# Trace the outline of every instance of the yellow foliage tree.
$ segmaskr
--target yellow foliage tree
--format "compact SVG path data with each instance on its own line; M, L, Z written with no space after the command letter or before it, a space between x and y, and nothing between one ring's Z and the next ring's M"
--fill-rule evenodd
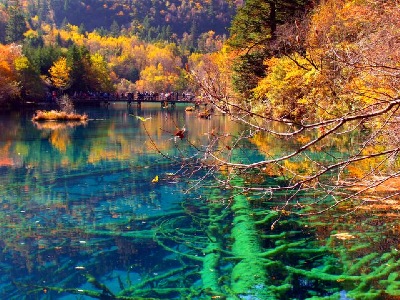
M306 103L302 103L303 96L307 92L308 86L307 77L311 76L315 77L315 69L300 57L295 57L298 61L300 60L302 64L306 64L307 68L301 67L291 59L287 57L277 58L276 57L270 59L265 63L269 71L267 76L259 82L258 86L254 90L254 97L260 102L268 103L268 108L276 118L286 118L295 119L303 117L306 112L315 111L314 107L310 107L307 111Z
M263 77L253 91L254 99L241 99L238 106L224 87L224 67L220 62L230 63L223 56L194 54L189 59L189 70L207 97L227 114L246 125L238 140L252 141L264 155L260 160L248 162L232 160L233 147L226 148L229 152L218 150L204 156L204 162L212 156L211 167L220 166L232 176L255 178L254 174L265 174L282 177L284 184L276 187L260 182L251 181L244 187L235 187L241 193L252 190L272 196L273 192L287 190L312 194L315 199L296 207L295 198L291 193L286 198L277 195L278 202L285 198L281 207L283 212L289 208L313 214L325 212L334 207L355 200L360 203L380 186L380 192L385 192L384 198L377 195L377 199L399 199L399 184L400 80L400 12L397 0L374 1L324 0L319 2L306 18L299 20L288 20L286 24L278 25L275 38L265 43L266 53L275 55L265 58L264 65L256 79ZM240 71L246 72L258 66L244 62ZM213 135L212 146L222 137ZM255 47L250 46L246 50L251 55ZM253 101L257 105L247 105ZM220 102L228 104L223 107Z
M232 87L232 83L231 79L232 73L232 52L227 51L226 46L218 52L210 54L199 54L195 53L190 56L188 61L187 70L190 74L192 81L196 84L199 90L207 100L215 102L217 108L223 110L230 109L229 105L231 104L236 105L234 99L237 99Z
M138 90L148 89L156 91L181 89L186 83L182 73L182 62L180 57L179 50L174 43L160 42L156 44L148 44L139 40L137 36L102 36L95 31L85 34L81 34L78 27L70 24L61 30L44 24L41 29L45 34L44 39L46 44L60 43L62 45L67 45L71 42L80 46L84 46L90 51L91 55L101 55L92 59L93 69L89 66L87 72L93 72L95 79L103 89L109 89L108 86L112 83L117 89L123 80L125 84L127 79L137 86ZM105 74L104 66L109 70L110 76L103 77L111 80L111 82L99 82L99 74ZM100 56L104 59L101 63L99 60ZM138 81L137 77L143 74Z
M308 121L339 117L348 114L365 109L374 105L382 105L398 96L398 62L400 58L399 42L391 37L399 36L400 16L398 6L391 0L384 5L374 6L367 1L328 0L321 3L312 16L306 33L302 52L296 51L280 56L267 59L265 63L267 76L260 81L254 92L257 101L267 103L270 113L277 118L287 117L297 121ZM290 43L298 43L299 41L291 40Z
M70 75L71 69L68 65L67 63L67 59L65 57L61 57L56 61L55 61L49 71L51 78L50 76L51 83L52 81L53 86L62 91L66 90L71 84L71 79Z
M107 63L104 59L104 57L98 53L95 54L90 56L90 64L91 62L88 72L89 70L89 78L95 83L91 85L98 88L96 89L99 91L110 92L113 88L112 83L110 77L110 72L108 68Z
M167 91L171 91L175 83L178 79L178 75L166 72L165 71L163 66L160 62L156 66L152 65L145 68L140 74L141 79L138 83L137 86L144 90L158 92Z
M13 44L11 45L4 45L0 44L0 102L4 102L10 99L19 95L20 91L18 79L18 75L14 61L22 57L21 47Z

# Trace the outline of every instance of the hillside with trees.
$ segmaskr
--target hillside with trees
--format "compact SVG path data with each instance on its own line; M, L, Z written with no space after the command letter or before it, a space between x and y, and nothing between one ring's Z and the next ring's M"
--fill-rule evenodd
M172 90L181 91L190 89L185 70L189 56L193 53L207 53L219 50L226 39L230 22L241 1L204 1L200 2L190 1L54 1L47 0L32 1L0 1L0 29L0 39L2 51L11 55L3 56L3 65L0 103L9 105L15 103L9 100L28 99L32 101L43 99L51 92L82 93L95 92L120 93L133 92L138 90L163 91Z
M311 195L309 201L299 204L290 196L282 203L282 195L278 193L282 204L278 209L284 214L295 212L308 215L326 212L336 206L350 212L369 205L369 209L385 200L398 200L399 157L400 103L400 11L398 1L365 1L329 0L294 6L301 1L273 1L249 0L239 12L232 24L231 36L222 51L197 57L190 62L192 75L199 87L219 109L250 128L241 138L256 144L265 155L265 159L253 163L231 162L232 150L215 153L213 164L230 171L230 177L259 174L285 178L286 185L273 187L256 182L236 187L241 191L251 190L264 195L269 202L276 191L294 191ZM287 152L278 155L276 137L283 141L280 149ZM336 153L343 145L351 150L344 155ZM285 144L298 145L295 151L287 151ZM224 139L216 134L214 139ZM254 13L263 10L263 15Z
M339 256L346 257L353 252L356 269L346 266L343 278L335 269L316 267L307 271L282 265L289 278L300 275L315 282L341 282L350 288L349 298L365 299L359 295L372 295L371 299L398 297L399 286L395 270L398 266L398 240L389 241L385 246L394 256L383 255L381 260L358 254L359 249L375 249L383 245L374 238L387 217L398 220L399 199L400 109L400 9L398 0L351 1L347 0L247 0L241 5L237 1L223 10L237 9L229 26L229 36L224 36L224 26L200 26L190 18L198 12L207 13L206 7L222 2L204 1L204 6L197 2L150 1L137 6L135 1L97 2L82 1L91 20L93 9L106 10L102 16L107 17L107 25L101 26L99 19L83 23L66 13L69 7L77 8L72 0L60 2L3 1L0 11L0 26L4 34L0 46L0 104L2 108L13 105L18 109L21 100L43 101L52 91L60 94L121 93L140 91L189 91L208 101L216 112L244 127L238 134L231 128L215 128L207 123L205 144L189 143L195 150L190 159L197 171L205 171L195 184L197 189L211 177L225 209L231 205L236 224L261 228L272 240L272 250L262 254L257 245L250 256L257 259L250 273L236 272L234 276L244 282L265 272L265 259L287 253L288 246L274 242L287 238L293 228L291 222L280 237L272 232L287 216L306 217L317 215L319 227L326 227L320 220L329 213L340 223L343 219L353 224L352 230L368 233L371 238L368 243L345 250ZM317 231L313 232L322 244L335 236L343 241L355 238L356 234L340 231L329 237ZM270 291L283 294L292 288L279 279ZM245 249L242 245L254 245L258 237L255 230L246 242L236 248ZM33 13L30 4L38 8L38 3L48 6L41 14ZM216 18L216 9L209 15L216 23L224 19L225 13ZM54 138L60 149L65 149L65 140ZM250 155L248 145L255 146L258 155ZM122 3L133 6L127 10L117 10ZM296 253L303 253L302 245L296 243ZM249 253L237 252L233 254L241 259ZM182 153L178 165L184 164L187 158ZM254 214L248 209L251 204L257 209ZM365 219L373 219L366 230ZM307 230L307 222L299 230ZM169 20L182 21L173 25ZM265 214L264 207L272 207ZM129 18L135 15L143 19Z
M219 0L205 1L194 1L190 0L184 1L148 1L126 0L122 1L112 0L86 0L82 1L74 0L29 0L9 1L1 0L0 5L0 10L9 12L13 5L17 4L21 6L31 29L35 30L46 24L60 28L68 24L79 26L82 32L98 30L103 34L120 35L121 33L138 35L143 40L149 41L160 40L179 40L185 35L193 34L196 40L203 33L212 30L219 35L227 35L232 18L242 1L223 1Z
M2 29L2 55L2 99L18 97L42 98L45 91L60 90L70 93L88 91L124 92L140 90L177 90L196 89L211 100L225 101L222 108L233 101L254 113L269 114L276 118L296 120L335 117L369 106L373 99L395 99L397 94L398 62L398 29L393 25L398 23L399 6L393 1L360 3L304 0L288 1L278 0L272 1L250 0L244 4L240 1L79 1L23 1L0 1L0 25ZM54 71L61 66L65 64L63 77L65 82L60 86ZM189 82L189 73L195 82Z

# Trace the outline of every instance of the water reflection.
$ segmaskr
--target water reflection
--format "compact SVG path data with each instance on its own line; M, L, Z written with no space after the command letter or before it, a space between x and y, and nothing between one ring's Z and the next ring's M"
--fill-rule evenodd
M204 120L178 106L174 111L157 107L127 108L121 104L107 108L84 108L90 119L86 124L35 124L30 121L31 113L0 117L0 128L4 134L0 135L0 225L1 231L0 250L0 299L135 299L139 297L159 299L320 299L385 299L400 287L397 275L399 269L396 215L389 218L382 207L385 222L376 214L366 211L340 218L349 207L341 207L329 214L300 219L290 215L280 216L274 209L275 203L250 194L235 198L228 189L186 190L197 179L182 171L183 160L205 150L208 142L215 135L222 137L214 149L226 152L233 141L232 133L239 132L239 125L222 116ZM278 155L276 147L286 150L280 142L259 139L252 141L258 149L241 148L240 159L253 159L262 155ZM277 178L258 175L244 180L264 181L273 186ZM186 127L184 139L175 139L176 129ZM256 274L249 272L253 267L263 271ZM281 218L272 231L271 226L277 218ZM299 199L308 195L296 195Z
M3 253L1 259L5 269L1 286L1 298L40 297L49 295L53 298L59 297L57 288L65 289L67 293L96 294L96 287L87 283L90 273L115 292L136 283L145 276L160 272L179 265L176 258L163 261L163 257L169 254L153 240L155 221L162 216L183 214L181 204L186 197L181 192L188 184L175 174L181 167L179 160L187 149L184 139L174 140L175 129L184 126L188 129L186 133L193 143L200 145L208 138L205 134L212 128L222 128L224 122L197 119L195 115L191 115L180 110L162 110L155 108L128 110L124 107L115 107L108 109L89 109L90 121L84 124L70 123L31 123L29 114L2 118L0 126L7 134L1 136L1 173L2 237L1 246ZM135 116L151 116L151 121L144 123ZM159 182L153 182L154 175L159 177Z

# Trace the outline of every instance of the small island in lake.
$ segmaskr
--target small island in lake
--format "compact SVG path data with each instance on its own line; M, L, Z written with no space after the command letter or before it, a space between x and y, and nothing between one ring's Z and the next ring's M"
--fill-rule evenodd
M44 121L86 121L89 117L85 114L78 114L74 112L70 113L63 111L52 110L48 111L40 110L36 110L34 117L33 115L32 121L37 121L35 122Z
M75 111L73 102L68 95L63 95L56 100L57 103L61 110L37 110L33 116L32 121L36 122L51 121L76 121L80 122L89 120L87 114L79 114Z

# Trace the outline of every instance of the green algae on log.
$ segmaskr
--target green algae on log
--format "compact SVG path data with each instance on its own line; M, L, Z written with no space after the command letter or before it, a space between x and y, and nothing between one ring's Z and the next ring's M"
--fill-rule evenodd
M322 222L320 217L314 222L306 219L280 218L279 213L266 207L255 209L251 200L242 194L232 196L231 191L223 191L216 189L206 196L207 201L194 201L190 203L183 203L184 211L176 211L163 217L159 215L146 218L147 227L136 231L119 231L135 223L136 217L107 227L105 222L99 227L107 229L85 230L90 236L105 237L122 237L135 242L153 239L165 250L171 253L171 257L183 267L176 266L171 270L171 266L161 269L143 276L140 283L120 285L120 292L114 292L114 299L149 299L144 297L158 297L163 299L181 297L180 299L227 299L232 300L245 299L292 299L296 293L301 293L297 299L339 299L343 293L350 299L380 299L399 296L400 283L398 270L400 266L399 253L396 249L385 253L367 253L366 242L359 248L357 238L347 238L354 235L361 239L361 234L356 234L351 226L344 231L342 223L339 230L326 229L330 221ZM49 288L49 290L86 295L101 299L110 294L105 286L87 278L90 283L103 291ZM317 242L313 240L310 233L315 230L320 234ZM269 225L279 218L273 231ZM231 207L223 203L229 196ZM324 229L318 231L318 225Z
M276 293L281 293L286 291L291 288L291 285L282 285L280 289L267 285L269 282L266 270L269 263L275 264L262 258L265 254L259 240L259 236L248 200L245 196L241 195L234 196L234 202L232 209L235 215L233 220L232 237L234 240L232 247L232 253L234 257L241 258L233 268L231 276L231 288L235 295L257 297L254 299L276 299ZM286 245L272 250L280 252L286 250Z
M220 190L213 190L208 206L208 214L207 219L208 225L205 233L209 239L209 242L204 251L205 256L203 262L203 269L201 272L201 277L203 285L203 289L210 295L214 295L218 297L222 297L221 281L220 278L221 275L219 271L221 266L221 256L223 245L223 224L226 220L230 210L225 209L218 200L218 195L214 194L220 192Z

